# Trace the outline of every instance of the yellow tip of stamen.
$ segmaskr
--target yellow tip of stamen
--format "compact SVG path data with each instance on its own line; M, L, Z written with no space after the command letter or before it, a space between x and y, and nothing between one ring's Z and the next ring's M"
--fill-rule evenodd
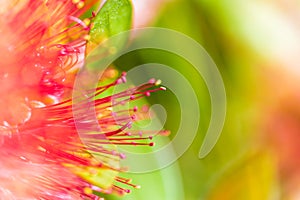
M97 119L101 119L103 116L104 115L100 113L98 114L97 115Z
M84 193L88 195L93 194L93 190L91 188L87 187L84 188Z
M77 5L77 8L80 9L84 7L84 2L80 1Z
M159 78L155 83L156 86L160 85L162 82Z
M38 150L43 151L41 152L46 152L46 149L42 148L44 147L38 146Z
M91 36L90 35L86 35L83 37L85 41L86 39L87 41L90 40Z
M80 0L72 0L72 3L76 4L80 2Z
M88 26L90 24L91 20L88 18L86 18L82 21Z
M135 187L136 189L140 189L142 187L140 185L136 185Z
M166 91L168 89L165 87L160 87L160 89Z

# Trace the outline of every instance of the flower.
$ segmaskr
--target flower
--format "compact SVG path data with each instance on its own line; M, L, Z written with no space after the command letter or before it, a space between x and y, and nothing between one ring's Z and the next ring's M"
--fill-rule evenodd
M106 95L107 91L119 84L126 82L126 73L122 73L116 80L106 84L99 85L90 95L95 98L94 105L101 130L87 129L87 134L79 136L76 127L76 123L81 123L89 127L88 112L75 120L73 115L74 108L71 96L76 73L84 61L86 44L89 38L89 31L92 25L91 21L96 14L90 10L97 4L97 0L27 0L21 1L15 0L3 2L0 12L0 30L1 34L0 45L0 53L6 57L0 60L1 103L0 108L0 197L6 199L100 199L101 193L116 193L121 195L130 192L129 187L139 188L127 179L118 176L119 171L123 171L118 162L126 156L117 151L117 145L144 145L153 146L152 137L155 132L127 131L135 121L139 120L141 111L135 106L129 109L114 111L113 107L148 96L153 92L165 89L158 86L159 81L152 79L147 83L115 94ZM75 112L86 109L88 99L77 102L80 106L75 107ZM81 19L85 14L90 14L90 18ZM155 134L165 134L169 131L160 131Z

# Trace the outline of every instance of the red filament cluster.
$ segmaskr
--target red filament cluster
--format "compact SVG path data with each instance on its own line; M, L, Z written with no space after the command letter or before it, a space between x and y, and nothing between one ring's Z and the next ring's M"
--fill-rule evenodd
M100 199L99 193L112 193L123 194L131 192L127 187L139 188L139 186L132 184L130 180L118 176L119 172L124 170L119 164L120 159L127 157L116 149L118 145L132 145L153 146L152 138L156 135L167 135L168 131L143 131L130 130L133 123L141 118L139 114L144 111L135 106L115 111L115 107L137 100L165 88L158 86L160 81L152 79L147 83L110 95L105 95L108 90L127 81L125 72L112 83L98 87L89 93L90 97L76 103L75 108L71 97L76 73L83 63L89 31L92 25L91 20L96 14L90 12L91 18L81 18L98 2L94 0L27 0L21 1L13 0L3 5L10 12L0 13L0 54L5 56L0 62L0 97L0 197L6 199L14 198L51 200L68 199ZM96 121L100 129L94 129L89 120L94 113L85 112L91 101L96 115ZM85 134L78 134L77 127L78 123L86 127ZM74 112L84 113L79 117L74 118Z

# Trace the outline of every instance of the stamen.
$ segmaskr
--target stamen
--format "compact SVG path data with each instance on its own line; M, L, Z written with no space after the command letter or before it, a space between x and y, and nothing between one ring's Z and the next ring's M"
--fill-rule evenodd
M125 189L113 184L118 183L127 185L134 188L140 188L128 180L115 176L126 169L111 165L112 162L118 162L127 156L108 146L121 145L146 146L153 146L154 144L151 140L162 132L129 130L134 122L138 120L138 106L114 112L114 106L125 104L144 97L163 89L158 87L161 81L153 79L146 83L109 96L104 95L108 90L117 85L127 82L125 71L112 83L92 89L86 94L69 99L67 92L73 90L70 79L74 78L74 72L79 68L87 41L91 37L87 34L93 25L92 20L96 15L93 11L91 18L82 19L81 15L90 9L98 0L46 1L40 1L28 0L23 8L15 12L5 25L16 32L8 39L11 43L9 51L13 65L18 67L16 74L21 74L25 76L14 87L28 90L39 91L30 96L26 97L26 104L18 103L18 106L27 112L16 126L7 119L2 120L0 140L1 148L6 150L0 152L1 158L10 165L15 166L27 164L38 168L26 171L30 176L29 180L21 178L20 184L24 181L34 184L30 188L34 198L52 199L62 192L71 191L74 196L86 199L97 199L93 192L111 193L115 192L121 194L129 193L130 189ZM93 113L84 112L90 102L94 102L98 122L101 128L101 132L88 132L93 128L89 121ZM84 113L76 122L85 125L87 133L79 138L73 113L80 112ZM91 176L105 175L107 186L102 188L96 186L87 178ZM81 171L86 177L77 175L76 170ZM12 76L8 73L5 78ZM9 156L12 160L5 159ZM29 75L34 78L28 79ZM75 101L77 106L73 107ZM40 174L42 170L46 171ZM84 145L81 140L85 141ZM96 160L93 156L97 156Z
M77 4L77 8L79 9L83 8L85 4L83 3L85 2L81 1Z
M68 18L73 21L79 24L86 30L90 29L89 28L86 24L87 23L83 23L85 22L83 21L78 18L73 16L69 16Z

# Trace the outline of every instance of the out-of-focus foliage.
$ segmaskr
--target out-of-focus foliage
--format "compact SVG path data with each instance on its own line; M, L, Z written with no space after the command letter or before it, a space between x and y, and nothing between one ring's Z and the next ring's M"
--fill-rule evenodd
M199 104L201 111L201 119L198 134L192 145L178 161L171 166L154 173L139 175L131 175L144 187L139 191L134 191L132 196L125 197L124 199L185 199L189 200L204 199L240 200L275 199L291 199L287 188L289 184L281 172L280 157L277 153L276 148L270 141L277 137L268 131L274 124L266 123L267 119L273 115L271 111L277 97L272 92L273 75L276 67L271 66L278 57L274 57L278 53L286 38L290 34L278 33L280 29L276 25L285 25L281 15L276 15L276 2L240 1L236 0L220 1L186 0L173 0L163 6L162 11L154 16L154 25L179 31L198 41L208 52L216 63L223 77L227 94L227 117L224 129L218 143L210 154L202 160L198 159L198 153L208 126L210 117L210 103L208 91L201 77L195 75L192 67L182 59L166 52L151 50L133 53L119 59L115 64L121 69L127 70L141 64L154 62L168 65L177 70L187 78L193 86L199 99ZM163 105L169 114L165 127L175 133L178 127L180 111L178 107L178 102L170 91L165 94L154 95L149 100ZM179 190L184 196L176 195ZM179 181L182 183L173 184ZM290 159L299 159L291 157Z

